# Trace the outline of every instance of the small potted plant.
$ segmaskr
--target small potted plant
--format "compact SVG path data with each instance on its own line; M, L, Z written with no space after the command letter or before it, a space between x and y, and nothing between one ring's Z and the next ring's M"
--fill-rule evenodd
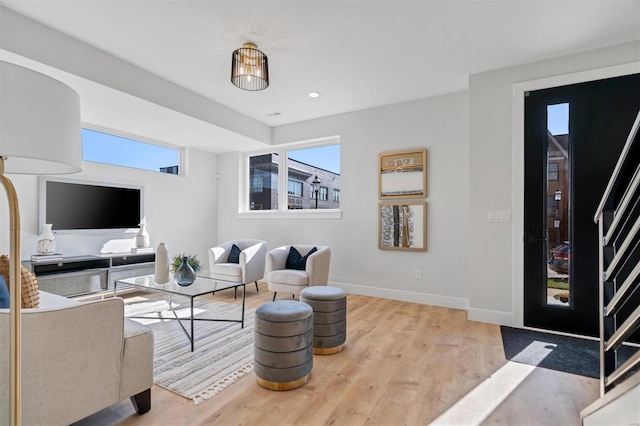
M558 299L563 303L568 303L569 299L569 294L567 293L562 293L558 294Z
M197 276L197 272L201 269L200 261L198 260L196 255L186 254L180 254L173 257L172 262L172 269L174 272L174 278L176 283L181 286L188 286L195 282Z
M184 257L187 257L187 262L195 272L201 271L201 263L197 256L198 255L193 255L184 253L180 253L172 257L171 267L171 271L174 272L182 265Z

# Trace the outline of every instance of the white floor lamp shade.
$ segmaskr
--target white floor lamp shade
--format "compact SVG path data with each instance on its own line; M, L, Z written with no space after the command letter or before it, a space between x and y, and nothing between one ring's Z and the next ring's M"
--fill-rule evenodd
M0 156L5 157L5 173L48 174L72 173L81 171L82 157L80 122L80 103L78 94L66 85L50 77L16 65L0 61Z
M35 174L61 174L81 171L82 158L81 137L80 103L78 94L66 85L41 73L6 62L0 61L0 183L6 190L9 206L10 238L10 364L11 373L9 410L5 411L6 405L0 412L9 412L9 424L21 424L21 386L20 382L21 334L20 218L17 195L14 186L4 173ZM0 386L8 386L4 382Z

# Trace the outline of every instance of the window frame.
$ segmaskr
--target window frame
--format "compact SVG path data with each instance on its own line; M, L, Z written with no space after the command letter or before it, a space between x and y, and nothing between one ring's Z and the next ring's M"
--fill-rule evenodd
M285 218L308 219L341 219L342 213L341 208L335 209L288 209L288 168L288 151L331 145L341 145L339 136L330 137L276 146L261 150L246 152L241 155L239 164L241 180L238 201L238 217L247 219L264 218L280 219ZM278 208L270 210L249 210L250 190L249 182L250 166L250 158L256 156L266 154L278 154ZM304 196L304 184L303 186L303 198Z
M298 197L303 197L303 190L304 186L303 182L293 179L289 178L288 181L287 185L287 189L288 195ZM294 188L294 192L289 191L293 183ZM299 189L299 193L295 191L295 190Z
M329 199L328 195L329 191L328 192L329 188L324 186L320 186L318 194L319 198L319 201L328 201Z
M81 129L84 129L130 140L132 141L174 150L178 151L179 158L178 161L178 174L160 172L159 170L153 170L122 165L104 162L100 162L84 159L84 153L82 161L90 163L106 165L107 166L116 167L154 173L158 173L162 175L173 176L186 176L187 172L186 167L188 154L185 147L174 145L148 138L109 128L94 125L82 122L81 125Z

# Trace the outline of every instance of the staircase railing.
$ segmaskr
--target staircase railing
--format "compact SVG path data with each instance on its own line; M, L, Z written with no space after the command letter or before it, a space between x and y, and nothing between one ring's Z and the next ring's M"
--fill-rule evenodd
M600 247L599 259L600 305L600 389L601 397L616 388L620 391L630 385L620 386L626 381L637 382L640 371L640 350L622 363L618 356L618 350L640 327L640 111L636 118L594 218L599 227Z

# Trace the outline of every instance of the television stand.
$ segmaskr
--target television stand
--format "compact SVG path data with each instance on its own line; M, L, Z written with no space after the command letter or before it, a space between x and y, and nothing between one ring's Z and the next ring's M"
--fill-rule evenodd
M153 274L155 269L155 253L149 253L139 254L125 253L75 256L63 256L62 260L42 261L34 262L24 260L23 265L36 275L40 289L47 292L69 297L113 290L115 281L135 276Z

